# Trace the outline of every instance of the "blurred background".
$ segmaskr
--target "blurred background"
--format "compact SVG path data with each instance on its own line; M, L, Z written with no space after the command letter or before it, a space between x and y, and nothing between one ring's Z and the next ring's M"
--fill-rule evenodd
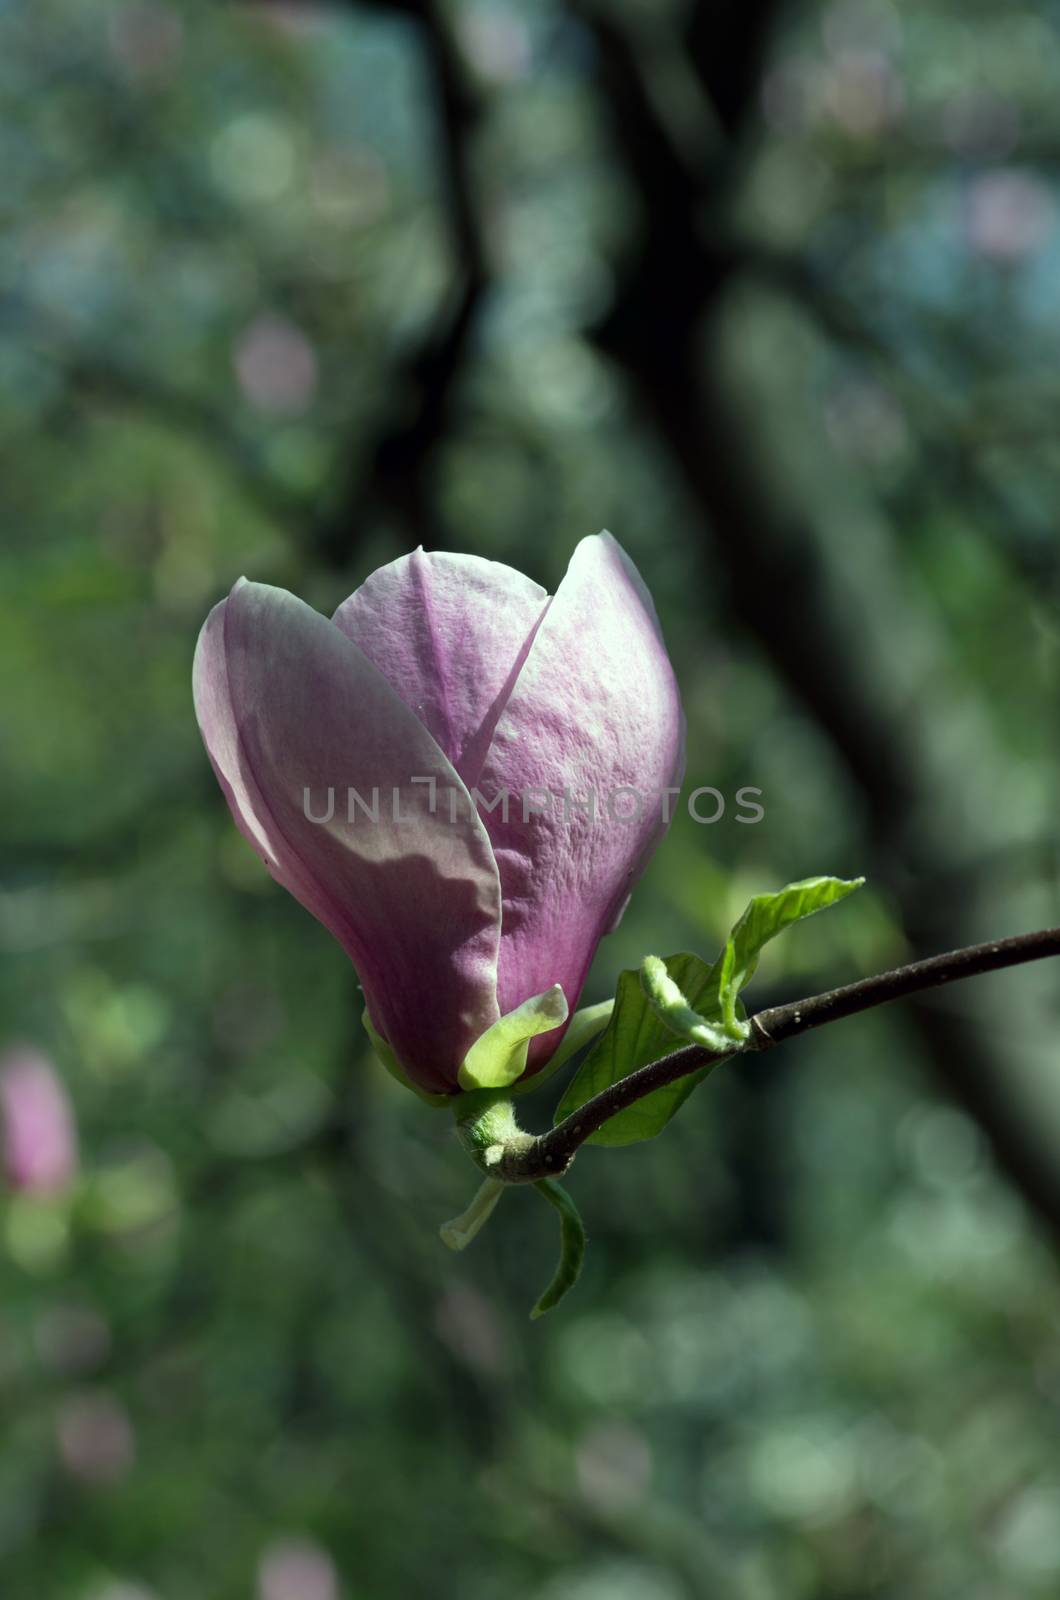
M610 526L655 593L690 715L689 784L763 789L762 823L678 821L591 975L590 1002L648 950L713 953L747 895L811 873L869 874L863 894L770 948L750 998L773 1004L932 950L1059 922L1056 812L1060 561L1060 8L1051 0L628 0L206 5L184 0L11 0L0 6L0 672L4 675L0 1029L9 1172L0 1208L0 1584L10 1600L381 1600L431 1595L538 1600L1012 1600L1060 1593L1060 1061L1057 971L1048 964L992 976L833 1027L712 1078L656 1143L581 1153L570 1182L592 1236L584 1279L559 1312L531 1326L526 1311L555 1261L554 1218L532 1193L515 1193L464 1257L436 1237L476 1184L445 1117L401 1092L366 1055L353 970L326 932L273 884L233 827L198 740L190 699L191 652L204 614L240 574L288 587L328 612L375 567L420 543L502 559L554 589L580 536ZM523 1102L530 1125L548 1124L556 1084Z

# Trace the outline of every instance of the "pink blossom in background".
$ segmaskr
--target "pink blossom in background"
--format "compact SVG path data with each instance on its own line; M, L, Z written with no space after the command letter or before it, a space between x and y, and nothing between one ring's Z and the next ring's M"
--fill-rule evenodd
M307 1539L278 1540L267 1548L260 1561L258 1581L258 1600L339 1600L340 1592L338 1577L332 1557L321 1546Z
M163 80L171 77L181 63L184 45L184 27L178 12L160 0L134 0L112 12L108 27L109 43L113 57L127 76L134 80Z
M67 1376L89 1372L103 1363L111 1350L111 1333L109 1325L101 1313L89 1305L73 1302L52 1306L42 1312L34 1328L35 1344L40 1361L54 1372Z
M503 1374L510 1365L510 1353L507 1347L504 1330L492 1301L469 1284L453 1283L441 1297L435 1313L435 1327L439 1336L457 1358L469 1367L496 1377Z
M252 323L239 340L234 351L234 364L240 386L247 400L260 412L277 416L290 416L302 413L311 405L317 391L318 365L313 346L302 332L292 323L280 317L262 316Z
M1013 168L998 168L976 178L970 186L967 197L967 231L969 243L974 252L1000 265L1018 263L1042 248L1055 227L1056 217L1054 201L1049 189L1033 174Z
M650 1445L643 1433L623 1421L597 1423L585 1432L575 1451L575 1467L578 1486L585 1501L604 1514L618 1515L627 1514L644 1501L649 1491L652 1472L652 1455Z
M135 1435L126 1409L118 1399L107 1391L99 1390L71 1395L62 1402L57 1417L57 1429L60 1457L70 1475L88 1484L105 1485L118 1482L127 1475L135 1458Z
M32 1047L22 1046L9 1049L0 1060L0 1113L2 1117L3 1165L8 1184L21 1191L43 1194L60 1192L74 1180L78 1169L77 1137L73 1114L64 1085L49 1059Z

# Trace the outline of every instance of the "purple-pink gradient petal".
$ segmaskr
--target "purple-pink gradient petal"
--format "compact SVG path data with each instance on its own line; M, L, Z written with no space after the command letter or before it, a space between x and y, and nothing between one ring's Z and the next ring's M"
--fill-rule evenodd
M500 873L504 906L497 997L502 1014L527 997L559 981L573 1011L599 939L614 927L633 886L666 829L660 791L680 785L684 769L684 721L678 690L651 600L633 564L609 534L583 539L545 616L496 729L480 780L487 799L498 787L521 793L534 788L572 796L567 819L555 797L547 812L524 821L522 807L512 806L507 824L498 811L484 815ZM644 806L641 821L611 820L607 801L623 786L636 791ZM530 1046L531 1071L544 1064L562 1037L559 1029ZM596 795L595 823L573 802ZM635 806L631 796L613 797L618 815Z
M468 787L476 785L495 728L548 604L547 592L524 575L503 564L478 557L441 552L426 554L421 548L377 570L337 610L333 620L369 658L426 726Z
M684 767L684 722L677 688L650 597L633 564L608 533L581 541L555 598L512 568L476 557L416 551L376 571L328 620L283 591L241 582L206 621L195 657L195 700L205 744L235 820L275 877L341 941L359 971L374 1025L420 1088L453 1093L462 1056L496 1018L559 983L573 1012L599 939L616 925L635 882L666 829L661 793L680 785ZM346 819L346 785L365 795L397 787L409 822L395 823L385 802L378 823ZM559 1027L531 1042L528 1071L543 1066L563 1036ZM318 815L328 788L336 790L336 816L327 824L307 820L302 807L307 787ZM522 798L531 789L550 792L549 808L523 819ZM487 806L500 790L509 793L508 820ZM437 811L431 815L428 786L411 777L437 779ZM632 791L609 816L608 800L620 787ZM485 805L477 816L467 793L478 788ZM595 794L595 821L577 804Z
M285 591L242 581L210 616L200 638L194 674L196 706L203 737L235 819L280 882L341 941L357 968L374 1025L418 1084L430 1092L452 1092L461 1060L477 1037L497 1018L495 978L500 924L498 875L486 834L465 793L454 824L447 808L429 809L429 786L411 778L435 778L440 791L462 790L460 779L427 730L354 643L334 624ZM373 789L379 789L379 821L372 822L357 808L350 823L345 806L349 786L371 803ZM326 824L306 819L304 790L310 790L314 815L324 816L328 789L335 791L335 814ZM393 820L392 790L398 790L400 820Z
M28 1193L47 1194L60 1192L72 1183L78 1172L78 1145L74 1117L64 1085L52 1063L43 1053L29 1046L16 1046L6 1051L0 1061L0 1115L2 1119L3 1163L5 1176L11 1187Z

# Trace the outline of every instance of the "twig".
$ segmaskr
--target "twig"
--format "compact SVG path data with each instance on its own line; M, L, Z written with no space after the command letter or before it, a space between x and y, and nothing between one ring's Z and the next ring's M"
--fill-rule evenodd
M580 1146L613 1116L658 1089L738 1054L760 1052L812 1029L874 1007L964 978L1060 954L1060 931L1058 927L981 944L934 956L798 1001L764 1009L752 1016L749 1042L728 1053L713 1052L701 1046L687 1046L630 1074L599 1093L544 1135L506 1154L489 1172L508 1182L531 1182L566 1171Z

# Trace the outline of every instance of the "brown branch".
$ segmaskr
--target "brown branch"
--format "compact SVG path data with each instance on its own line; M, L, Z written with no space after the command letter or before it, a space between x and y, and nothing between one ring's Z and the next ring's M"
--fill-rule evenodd
M566 1171L581 1145L610 1119L656 1090L737 1055L765 1051L790 1038L869 1009L962 979L1060 954L1060 926L980 944L933 956L797 1001L764 1009L750 1018L751 1033L747 1043L722 1052L691 1044L639 1069L597 1094L544 1135L516 1140L501 1160L488 1167L490 1175L512 1183L534 1182Z

